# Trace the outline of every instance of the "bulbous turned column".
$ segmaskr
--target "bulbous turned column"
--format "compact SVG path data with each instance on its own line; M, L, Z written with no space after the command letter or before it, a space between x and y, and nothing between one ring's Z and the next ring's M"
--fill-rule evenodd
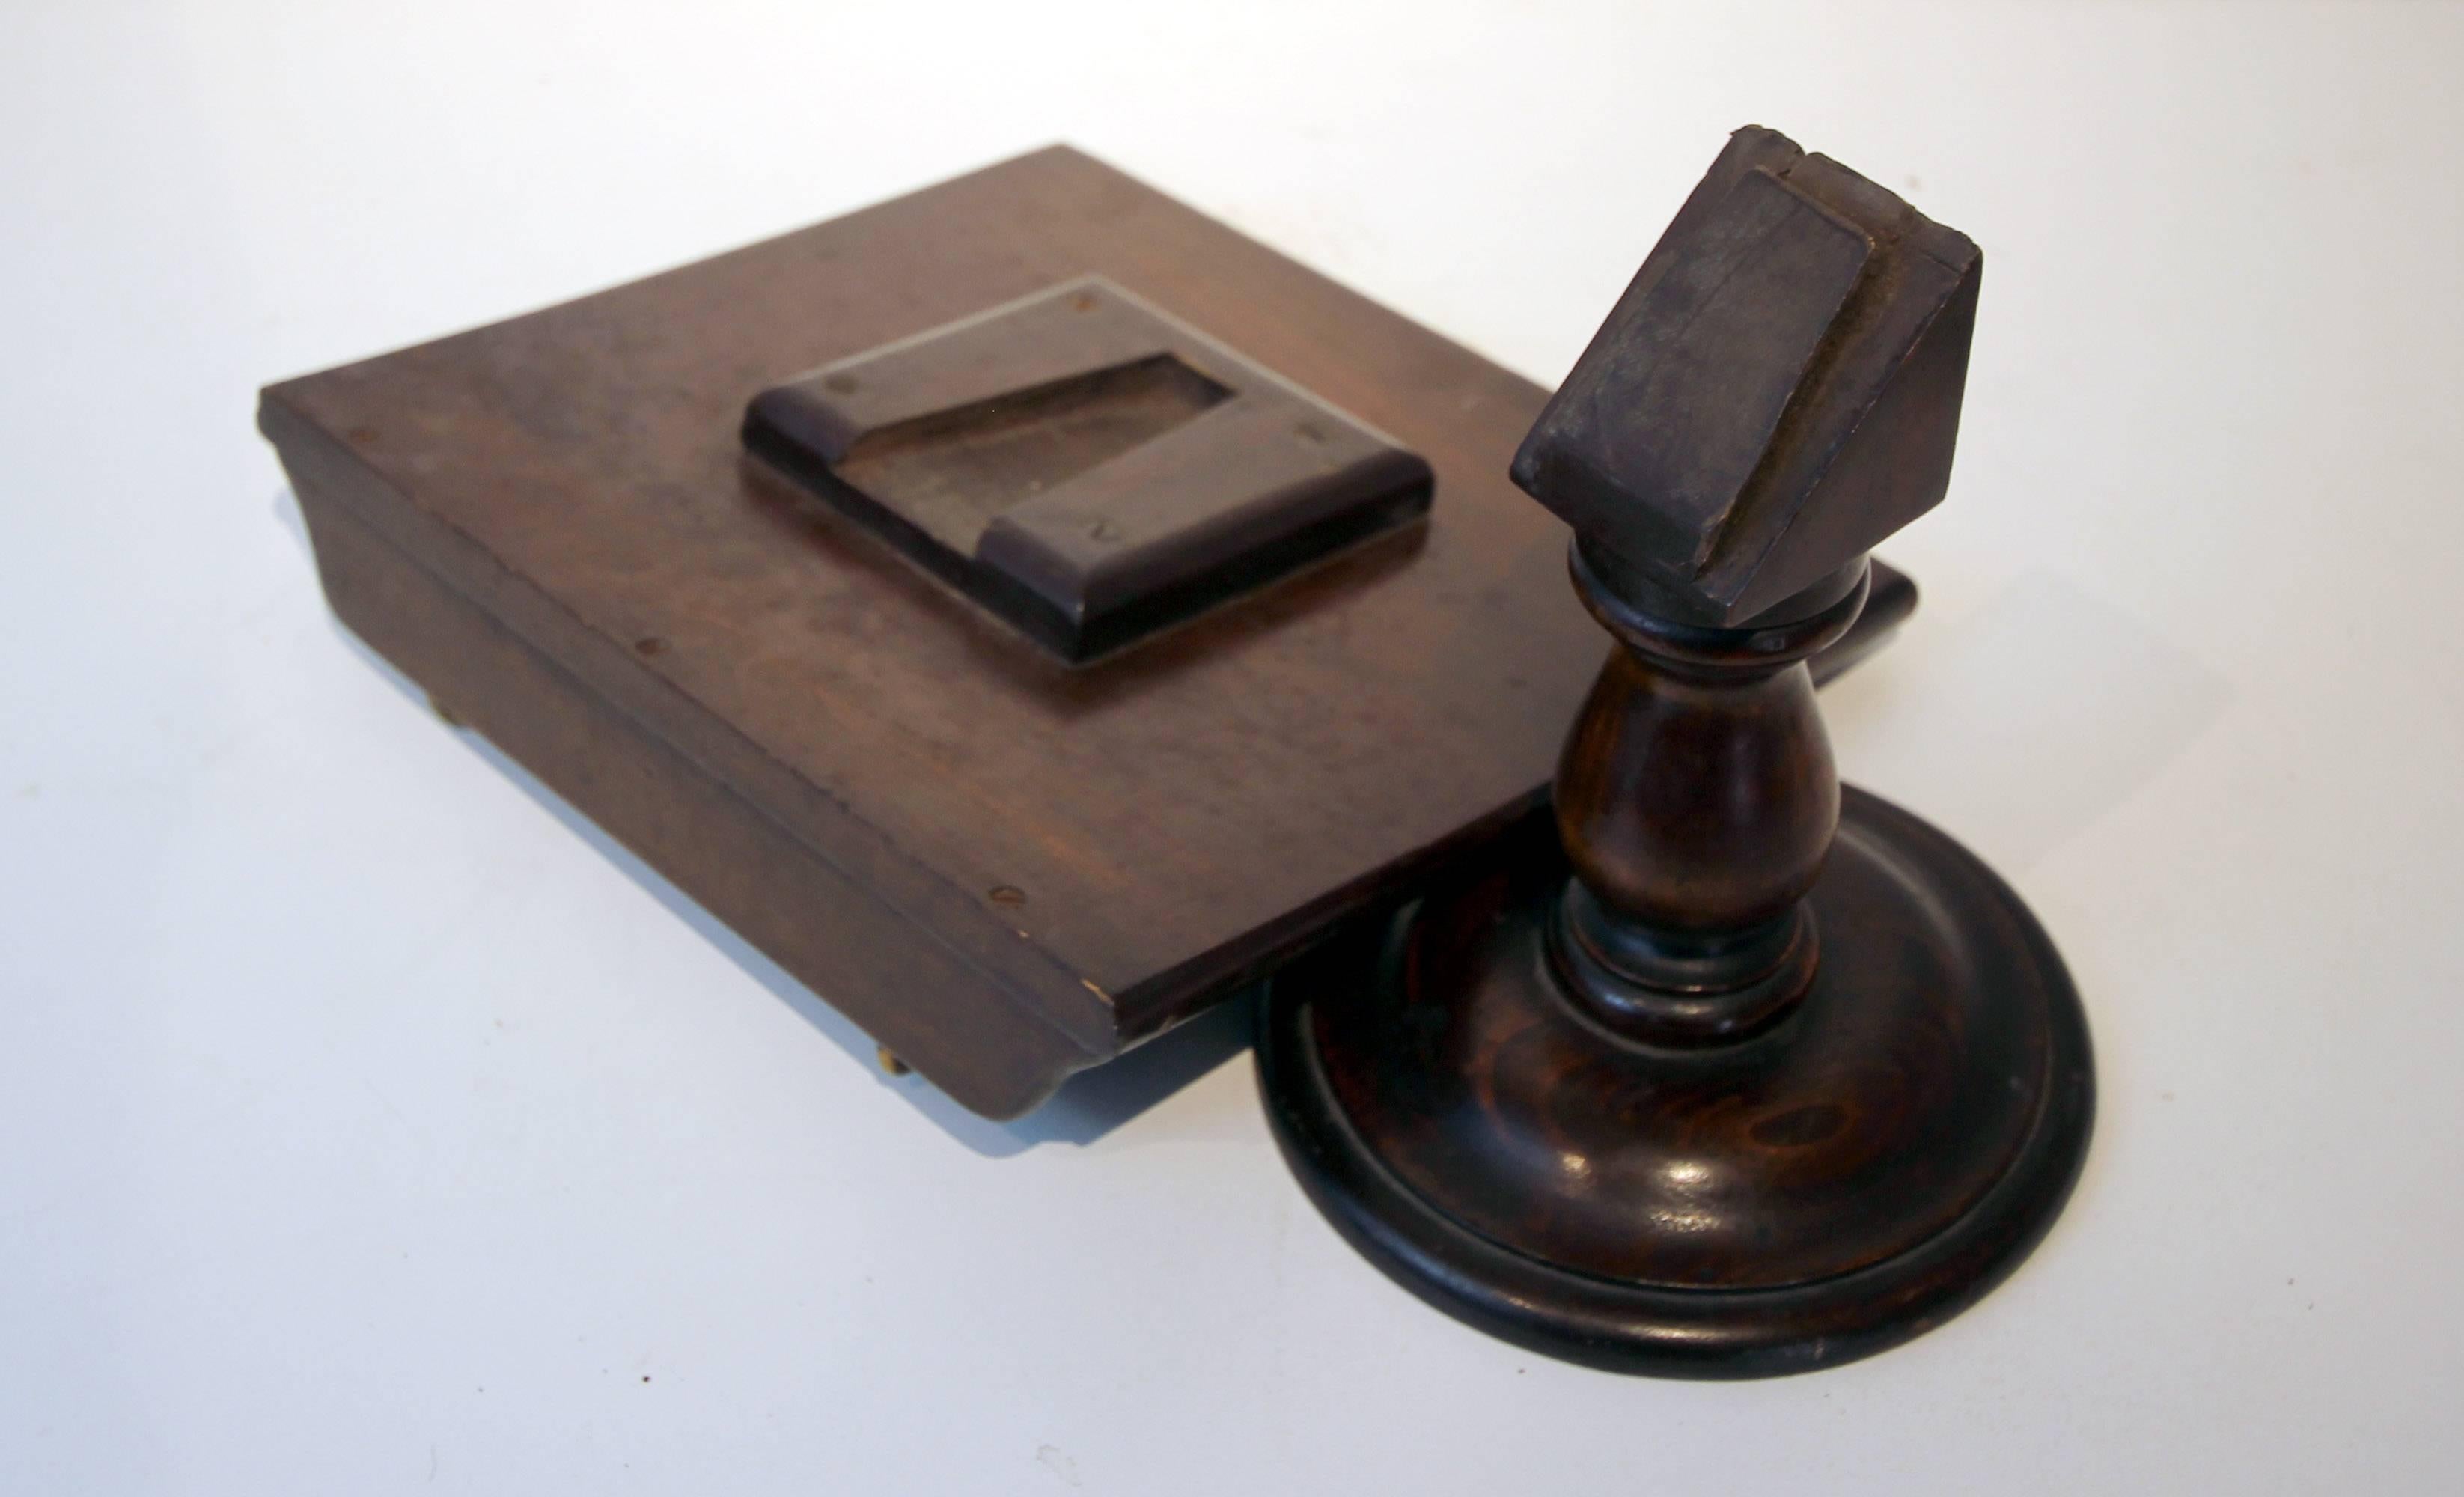
M1818 933L1805 898L1816 882L1838 823L1839 787L1806 658L1847 634L1866 602L1870 570L1861 557L1777 618L1728 628L1682 623L1652 612L1631 584L1621 589L1613 559L1592 559L1579 539L1569 550L1577 594L1618 641L1567 737L1555 782L1556 823L1572 874L1548 934L1552 966L1589 1020L1635 1042L1680 1048L1742 1040L1776 1020L1804 995L1818 962Z

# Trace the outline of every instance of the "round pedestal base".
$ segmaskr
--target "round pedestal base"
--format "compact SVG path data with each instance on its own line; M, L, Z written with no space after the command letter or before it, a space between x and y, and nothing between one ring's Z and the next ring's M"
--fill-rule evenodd
M1351 1243L1422 1299L1484 1330L1541 1353L1616 1371L1698 1377L1746 1377L1812 1370L1882 1350L1941 1323L1991 1288L2035 1244L2064 1202L2089 1140L2094 1090L2085 1021L2057 954L2013 892L1970 853L1907 812L1849 788L1837 841L1809 904L1821 950L1815 984L1785 1018L1747 1041L1702 1049L1661 1049L1618 1034L1583 1010L1551 968L1546 933L1567 873L1553 842L1536 834L1491 871L1435 892L1385 928L1331 944L1277 977L1261 1017L1261 1085L1283 1151L1311 1198Z

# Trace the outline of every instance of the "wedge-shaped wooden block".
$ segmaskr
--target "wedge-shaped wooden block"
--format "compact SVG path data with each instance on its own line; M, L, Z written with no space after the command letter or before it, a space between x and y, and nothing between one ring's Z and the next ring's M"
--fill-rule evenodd
M1981 253L1965 235L1932 222L1877 185L1768 129L1740 130L1689 198L1516 454L1514 480L1654 586L1670 614L1726 626L1755 616L1837 574L1841 554L1859 554L1941 500L1947 483L1981 275Z

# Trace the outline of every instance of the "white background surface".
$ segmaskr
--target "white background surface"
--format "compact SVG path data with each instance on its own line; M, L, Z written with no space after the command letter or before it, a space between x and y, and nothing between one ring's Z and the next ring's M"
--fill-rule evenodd
M15 0L0 22L0 1477L11 1492L1193 1492L2454 1490L2464 1447L2459 728L2459 16L2433 6L1755 6L1732 14L1630 6L862 7L118 6ZM1078 143L1543 382L1560 377L1730 126L1780 126L1975 235L1991 262L1952 499L1887 549L1926 589L1915 625L1829 700L1844 772L1933 816L2002 867L2060 941L2092 1013L2103 1089L2096 1148L2068 1215L2009 1286L1935 1335L1839 1372L1744 1387L1625 1381L1522 1355L1420 1308L1336 1241L1278 1162L1228 1025L1005 1131L870 1070L869 1046L424 711L330 624L251 416L257 385L505 316L800 225L1057 138Z

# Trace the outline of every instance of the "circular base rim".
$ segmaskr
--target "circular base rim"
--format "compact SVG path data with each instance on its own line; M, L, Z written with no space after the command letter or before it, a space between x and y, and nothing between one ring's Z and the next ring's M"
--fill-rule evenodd
M1843 786L1842 820L1949 865L2008 911L2045 983L2050 1079L2043 1111L2009 1166L1969 1211L1915 1247L1850 1273L1811 1283L1752 1290L1682 1288L1623 1282L1562 1267L1506 1247L1456 1222L1400 1182L1347 1119L1323 1068L1309 1010L1316 995L1355 992L1373 980L1388 931L1373 927L1332 943L1276 976L1261 1007L1256 1057L1262 1098L1284 1156L1315 1205L1357 1250L1423 1301L1488 1333L1540 1354L1616 1373L1697 1378L1747 1378L1788 1375L1844 1363L1896 1346L1949 1319L2001 1283L2042 1239L2065 1204L2082 1165L2094 1123L2093 1061L2084 1015L2057 952L2016 894L1979 859L1930 825L1879 798Z

